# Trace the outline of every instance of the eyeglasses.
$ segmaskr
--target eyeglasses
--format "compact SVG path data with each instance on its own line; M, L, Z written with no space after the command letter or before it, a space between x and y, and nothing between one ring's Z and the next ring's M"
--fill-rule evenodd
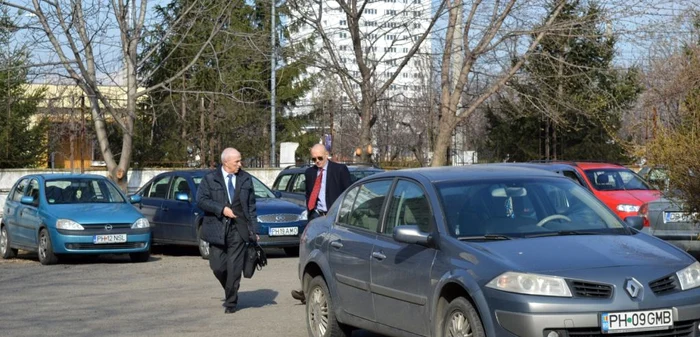
M319 161L323 161L325 158L321 156L317 157L313 157L311 158L314 163Z

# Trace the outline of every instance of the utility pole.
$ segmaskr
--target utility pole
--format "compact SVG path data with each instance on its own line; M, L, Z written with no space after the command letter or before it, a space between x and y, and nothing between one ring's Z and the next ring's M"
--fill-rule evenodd
M270 162L270 167L274 167L276 160L276 133L275 135L276 127L275 119L276 110L275 112L276 92L276 53L276 40L275 36L276 30L275 26L276 6L276 0L272 0L271 5L271 132L270 137L271 141Z

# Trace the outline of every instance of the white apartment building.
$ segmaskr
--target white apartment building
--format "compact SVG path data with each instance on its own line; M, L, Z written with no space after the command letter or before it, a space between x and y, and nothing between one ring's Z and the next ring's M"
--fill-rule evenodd
M365 7L360 19L361 45L368 65L376 64L376 70L372 75L373 87L380 88L397 70L399 65L429 26L432 13L431 8L431 0L366 0L357 2L357 8ZM360 78L361 76L356 60L349 29L347 15L335 0L325 0L320 14L317 8L313 15L321 15L321 27L304 26L299 32L292 36L292 40L298 40L315 35L314 44L316 50L321 52L320 67L308 67L309 74L318 74L324 67L332 69L331 73L341 71L348 78ZM430 38L425 38L418 51L392 83L383 96L391 98L391 102L404 102L417 95L424 87L429 74L430 65L429 56L431 51ZM325 75L320 78L319 84L302 99L293 113L298 114L310 111L324 96L328 97L328 90L333 90L335 99L342 101L344 105L349 105L352 100L348 98L348 93L340 85L339 76ZM357 101L361 98L359 84L349 81L351 90ZM319 29L329 38L331 47L329 52L319 34Z

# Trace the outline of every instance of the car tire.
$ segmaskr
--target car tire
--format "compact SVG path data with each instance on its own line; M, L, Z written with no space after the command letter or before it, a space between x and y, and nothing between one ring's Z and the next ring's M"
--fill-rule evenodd
M2 225L4 226L0 226L0 256L4 259L9 259L14 258L17 254L19 250L11 248L11 242L9 237L9 233L7 231L6 226Z
M347 337L351 335L352 331L350 327L338 322L335 316L335 308L326 283L322 276L316 276L311 281L308 288L308 293L305 294L307 299L306 304L306 319L309 336L316 337Z
M39 262L43 265L52 265L58 263L58 257L55 255L49 233L45 228L40 230L39 237L39 242L37 254L39 259Z
M284 250L286 255L290 257L295 257L299 256L299 247L285 247Z
M201 239L201 225L200 225L197 230L197 239L198 247L200 255L203 259L208 260L210 251L209 243Z
M150 258L150 251L145 251L147 252L133 253L129 253L130 258L132 262L136 263L140 263L147 262Z
M471 303L466 299L462 297L458 297L448 304L444 311L442 320L437 324L442 324L441 334L438 336L464 336L485 337L485 332L478 313Z

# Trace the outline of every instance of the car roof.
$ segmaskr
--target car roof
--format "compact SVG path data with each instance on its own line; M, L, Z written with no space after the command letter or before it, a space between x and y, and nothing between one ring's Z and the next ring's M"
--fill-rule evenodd
M347 166L349 171L365 171L384 172L385 170L369 164L343 164ZM307 168L312 167L312 164L304 164L302 165L294 165L285 167L280 173L296 173L305 172Z
M215 169L194 169L190 170L176 170L164 172L159 174L159 176L164 175L179 175L195 177L203 176Z
M77 173L46 173L40 174L35 176L40 176L45 180L71 179L82 178L88 178L107 179L107 177L100 175L95 174Z
M390 177L397 176L411 177L417 175L424 177L432 182L478 180L495 178L512 177L551 177L568 179L555 173L541 169L515 166L508 166L496 164L474 164L476 165L441 167L432 167L405 169L380 173L372 176L372 178Z

